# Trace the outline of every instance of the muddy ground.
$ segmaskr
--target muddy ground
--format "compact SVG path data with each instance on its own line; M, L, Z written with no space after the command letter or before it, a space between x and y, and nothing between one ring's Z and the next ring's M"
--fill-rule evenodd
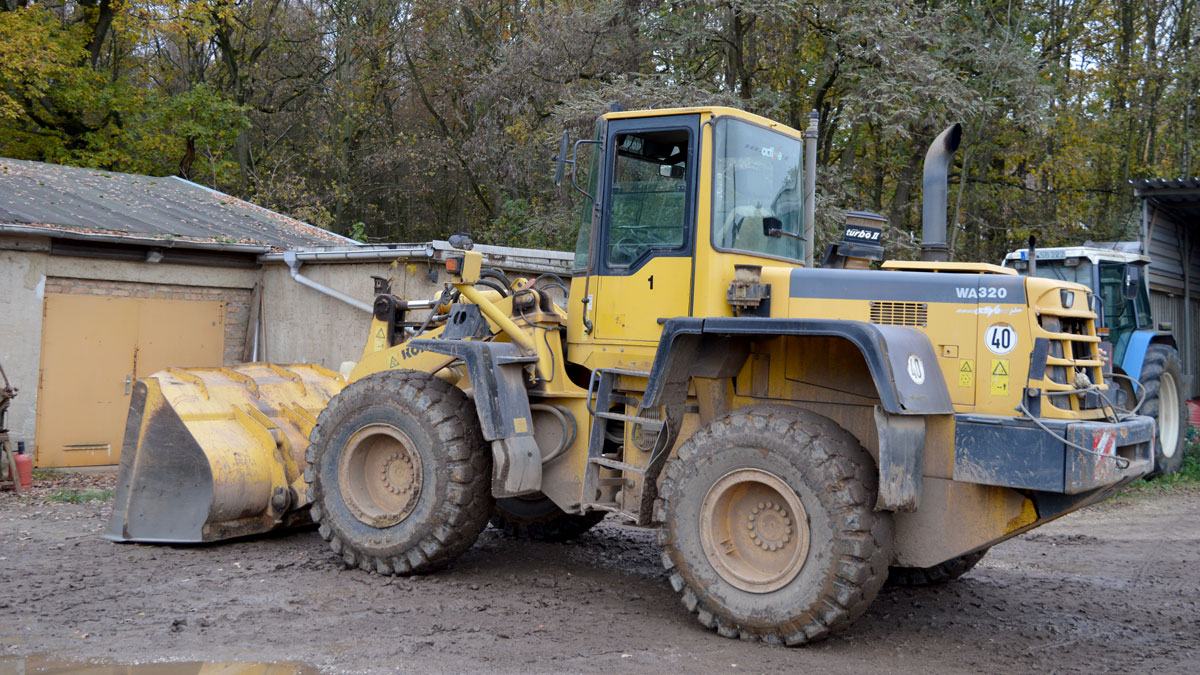
M48 503L44 489L33 499L0 494L0 671L20 669L22 656L129 663L153 661L300 661L326 672L674 672L996 672L1137 672L1192 673L1200 671L1200 493L1142 496L1102 504L996 547L971 574L945 586L919 589L886 588L866 615L846 631L822 643L796 650L726 640L704 629L687 614L666 581L652 533L609 522L567 545L509 541L490 528L454 567L432 576L394 579L343 569L314 531L213 546L179 547L112 544L100 538L109 510L108 502ZM104 477L87 479L104 488Z

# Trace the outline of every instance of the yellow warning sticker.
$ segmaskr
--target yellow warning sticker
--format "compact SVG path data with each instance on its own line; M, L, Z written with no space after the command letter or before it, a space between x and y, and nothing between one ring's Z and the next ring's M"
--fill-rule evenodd
M523 417L513 418L514 429L516 433L523 433L527 432L528 428L528 423L527 418Z
M974 387L974 370L971 359L961 359L958 374L958 380L959 386L966 387Z
M1009 374L1008 359L991 359L990 381L991 383L990 388L991 394L995 396L1006 396L1009 392Z
M374 343L374 351L381 351L387 348L386 328L380 325L373 337Z

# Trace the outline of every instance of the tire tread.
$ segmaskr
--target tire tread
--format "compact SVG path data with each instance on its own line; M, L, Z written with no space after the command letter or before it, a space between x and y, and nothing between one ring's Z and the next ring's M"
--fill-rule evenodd
M890 514L876 513L870 499L877 481L873 461L855 438L831 420L813 412L788 406L764 405L739 409L711 422L688 439L665 468L660 497L664 526L659 529L659 543L664 547L663 563L686 608L706 627L716 626L721 635L794 646L822 638L855 620L868 608L887 578L892 542ZM679 499L682 488L706 460L705 450L720 446L720 438L743 431L787 435L799 441L791 461L799 469L808 484L823 492L825 503L831 505L830 522L838 531L831 585L834 591L825 595L823 605L769 629L743 624L688 580L669 522L674 501Z
M445 381L426 373L406 369L377 373L358 381L333 398L320 415L305 453L309 466L304 473L314 507L311 512L320 534L348 566L384 574L424 574L447 565L471 547L488 522L493 502L490 492L491 456L483 442L473 404L462 391ZM323 443L326 429L330 429L360 406L389 400L410 402L417 409L427 411L434 419L431 435L444 445L433 450L440 453L449 482L443 501L435 507L434 519L439 522L406 551L374 556L328 518L329 509L321 507L324 491L318 466L327 448Z

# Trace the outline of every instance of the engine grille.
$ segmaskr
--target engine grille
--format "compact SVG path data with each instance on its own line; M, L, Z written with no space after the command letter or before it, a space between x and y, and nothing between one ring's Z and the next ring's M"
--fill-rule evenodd
M885 301L870 301L870 319L871 323L886 325L917 326L926 327L928 303Z
M1038 323L1045 337L1049 339L1049 347L1044 378L1041 385L1046 392L1076 390L1076 375L1085 375L1091 384L1100 385L1104 383L1099 345L1100 339L1095 335L1093 315L1081 316L1079 312L1063 311L1059 313L1042 307L1038 317ZM1090 408L1098 403L1085 405L1079 397L1047 397L1047 405L1065 410Z

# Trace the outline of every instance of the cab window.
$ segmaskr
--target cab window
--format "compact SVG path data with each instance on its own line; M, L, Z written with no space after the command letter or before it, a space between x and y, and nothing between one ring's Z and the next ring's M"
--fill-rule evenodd
M605 256L609 266L615 268L630 268L658 251L677 251L685 248L688 241L687 179L690 174L689 133L685 128L659 131L620 133L614 137L615 156L610 191L610 216Z
M599 160L602 154L599 148L604 127L603 120L597 120L593 137L593 143L579 145L579 152L585 156L576 156L570 180L582 190L584 196L580 200L579 222L573 267L574 271L586 270L589 266L592 229L595 203L594 197L599 179ZM579 171L581 165L586 165L586 171Z
M1105 315L1104 319L1105 325L1114 334L1121 331L1129 331L1136 328L1135 307L1134 301L1125 299L1122 294L1126 267L1126 263L1100 263L1099 274L1100 292L1103 298Z

